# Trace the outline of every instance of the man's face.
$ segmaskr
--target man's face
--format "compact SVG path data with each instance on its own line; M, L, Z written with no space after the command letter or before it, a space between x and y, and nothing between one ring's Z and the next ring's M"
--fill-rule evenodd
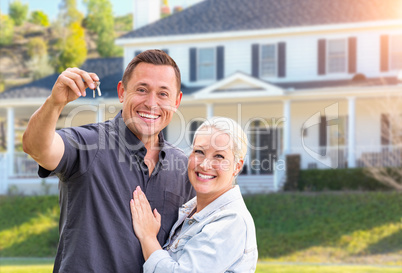
M146 142L149 138L157 136L161 130L167 126L170 122L174 113L177 109L181 101L182 93L177 89L177 85L175 73L173 67L166 65L156 65L145 63L140 63L135 67L125 89L121 81L118 85L119 100L123 103L123 109L122 116L127 126L141 141Z

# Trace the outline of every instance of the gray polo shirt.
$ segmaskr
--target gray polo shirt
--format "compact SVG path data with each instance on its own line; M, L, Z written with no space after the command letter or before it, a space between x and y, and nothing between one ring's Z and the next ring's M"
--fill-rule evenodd
M162 216L162 225L157 237L161 246L165 243L171 228L177 219L179 207L193 197L195 193L188 179L187 172L187 158L184 153L164 140L162 132L159 135L160 149L158 162L150 177L144 161L146 150L142 142L128 129L123 120L120 112L113 120L102 123L86 125L81 127L63 129L58 131L65 143L65 151L61 161L56 169L52 172L39 168L39 177L46 177L53 174L59 176L60 202L61 213L59 226L60 238L53 272L95 272L99 273L106 272L120 273L129 272L142 272L144 260L139 242L134 233L129 205L133 190L139 185L146 195L152 208L156 208Z

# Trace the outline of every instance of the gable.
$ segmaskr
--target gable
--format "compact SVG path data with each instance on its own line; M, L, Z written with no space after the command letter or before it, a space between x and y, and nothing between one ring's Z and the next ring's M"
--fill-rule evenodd
M273 96L284 95L284 90L279 87L269 83L260 80L240 72L234 74L200 90L194 94L194 99L201 99L225 97L244 97Z

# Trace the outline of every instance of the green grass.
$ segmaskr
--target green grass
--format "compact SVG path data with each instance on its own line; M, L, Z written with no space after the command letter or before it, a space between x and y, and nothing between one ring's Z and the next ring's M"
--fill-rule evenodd
M260 261L278 262L328 263L341 264L396 265L402 266L402 194L393 192L333 192L331 193L287 193L264 195L259 195L246 197L246 203L253 216L256 227ZM0 257L55 257L58 240L58 227L59 209L57 196L37 196L35 197L0 197Z
M356 266L343 265L341 266L316 265L280 264L258 264L256 272L259 273L393 273L402 272L402 268L383 267L365 266L360 265ZM48 273L52 271L53 267L53 259L23 258L18 259L5 259L0 262L0 273Z
M350 265L352 266L344 265L339 266L331 265L299 265L267 264L259 264L257 267L256 273L402 273L402 268L390 268L382 267L366 266L358 265L360 266Z
M349 263L372 264L402 265L402 193L391 192L332 193L290 193L253 196L246 198L246 203L255 221L260 260L268 261L285 261L323 263Z
M58 196L41 196L21 197L18 196L14 197L0 197L0 257L55 257L58 241L58 223L59 217Z

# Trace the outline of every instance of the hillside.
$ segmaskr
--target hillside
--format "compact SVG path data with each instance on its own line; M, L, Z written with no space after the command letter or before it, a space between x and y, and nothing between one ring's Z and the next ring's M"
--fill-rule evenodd
M42 39L45 43L47 47L47 52L50 61L58 53L55 46L57 41L61 36L63 31L56 21L48 27L45 27L28 22L25 22L22 26L14 27L14 35L12 44L5 46L0 46L0 92L13 86L25 84L34 80L33 74L35 69L44 69L37 66L33 66L29 53L29 42L35 39ZM115 33L117 37L122 35L131 30L132 24L132 15L128 13L128 15L115 18ZM96 58L100 56L96 50L96 35L85 29L85 39L88 51L87 58Z
M246 203L253 216L256 226L260 260L267 261L280 261L334 263L349 263L395 265L402 265L402 194L398 193L374 192L363 192L351 193L323 193L319 194L287 193L251 196L246 198ZM58 239L58 221L59 213L57 196L38 196L34 197L0 197L0 257L54 257Z

